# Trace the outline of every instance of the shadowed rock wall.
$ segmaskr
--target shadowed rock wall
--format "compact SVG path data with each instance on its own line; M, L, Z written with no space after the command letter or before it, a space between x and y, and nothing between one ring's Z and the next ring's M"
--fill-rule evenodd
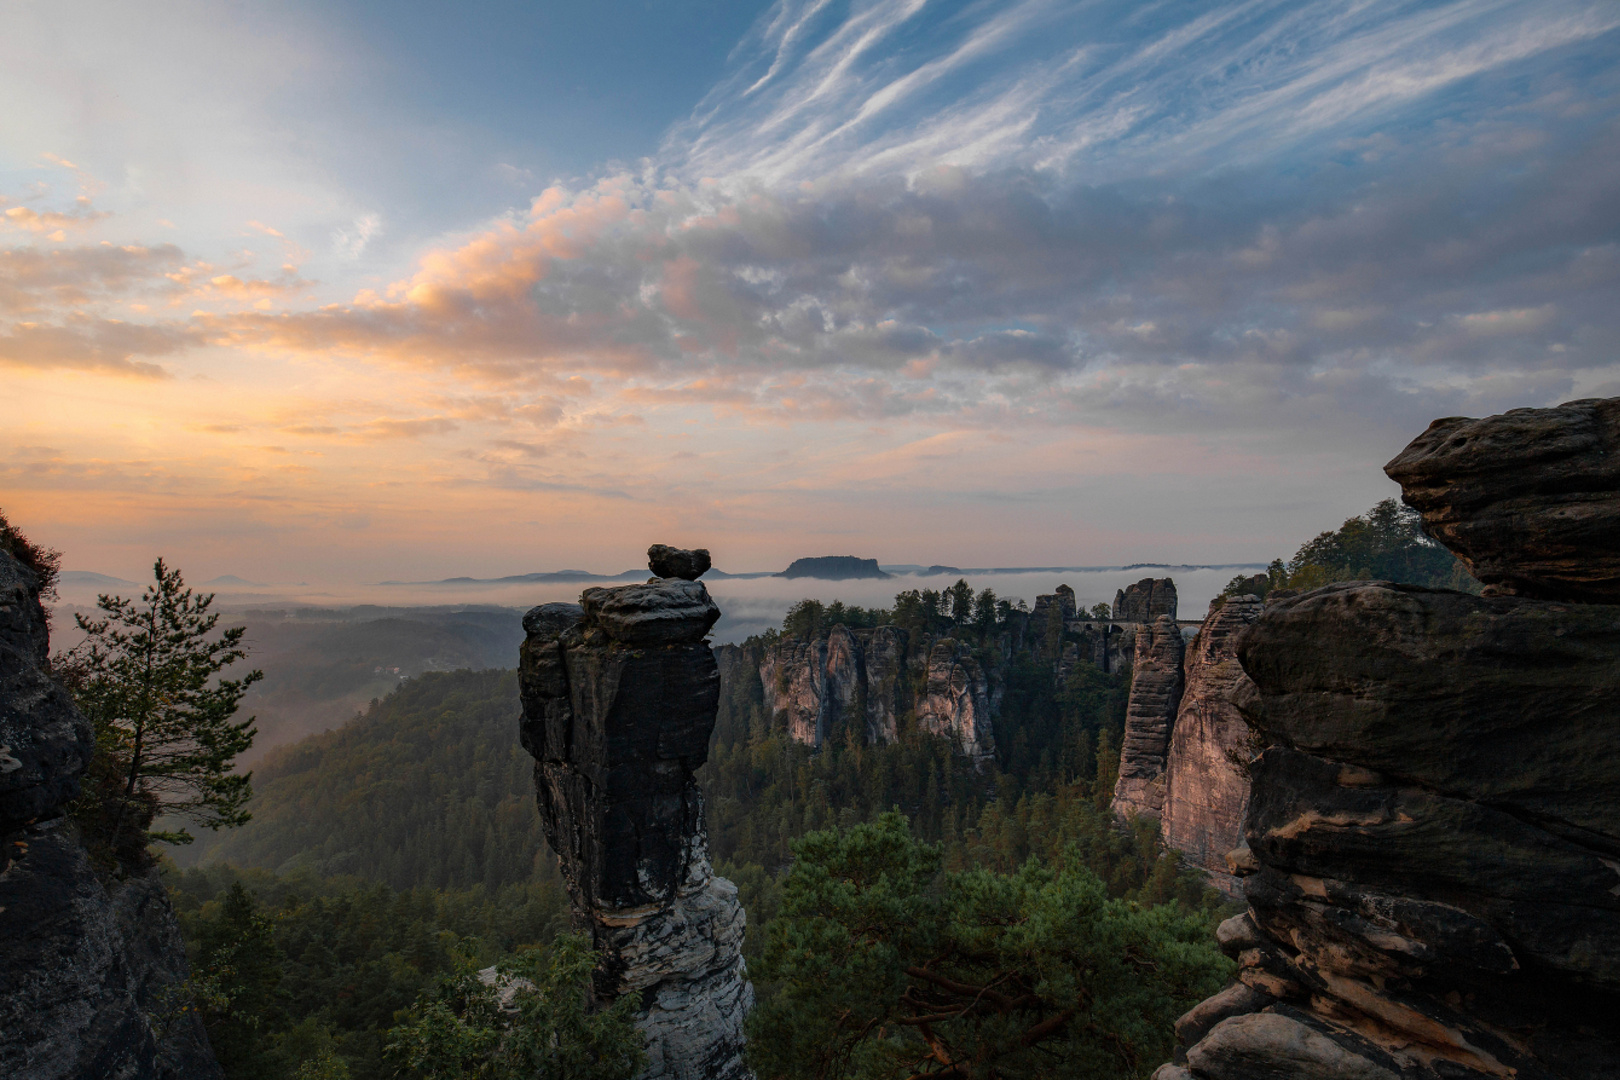
M1438 423L1388 466L1432 530L1497 589L1530 594L1479 597L1381 582L1337 583L1269 606L1237 643L1246 676L1232 695L1268 749L1253 763L1244 845L1234 853L1249 908L1220 927L1218 938L1241 965L1240 983L1189 1012L1177 1025L1184 1052L1158 1079L1248 1080L1257 1076L1431 1080L1497 1077L1570 1080L1620 1077L1620 769L1620 604L1620 567L1609 560L1611 536L1593 538L1592 523L1620 514L1620 490L1600 478L1620 447L1610 424L1620 400Z
M108 890L98 879L70 821L62 815L94 748L90 725L47 672L48 631L35 574L8 554L0 551L0 1074L11 1080L210 1080L221 1075L195 1012L181 1012L177 991L188 975L183 941L156 871L129 878Z
M720 613L700 582L678 578L654 579L646 584L585 590L579 604L546 604L531 610L523 619L527 636L520 653L521 740L535 759L539 807L548 841L557 853L579 926L591 933L603 958L597 973L597 993L603 1000L638 992L644 1004L638 1024L646 1034L651 1062L643 1077L677 1080L744 1080L742 1024L753 998L741 952L745 916L732 883L712 875L701 798L693 773L705 760L718 705L719 674L713 650L703 640ZM662 548L664 566L685 564Z

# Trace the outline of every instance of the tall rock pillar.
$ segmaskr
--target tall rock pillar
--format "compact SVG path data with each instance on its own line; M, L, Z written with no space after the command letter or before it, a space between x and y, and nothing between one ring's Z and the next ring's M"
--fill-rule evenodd
M1162 816L1167 781L1166 768L1172 731L1183 693L1184 640L1173 616L1162 615L1136 635L1134 663L1119 770L1112 806L1116 815Z
M1231 597L1205 620L1186 658L1186 685L1168 745L1168 785L1163 822L1164 841L1210 875L1211 882L1231 897L1239 894L1239 882L1229 871L1225 855L1240 846L1250 783L1243 767L1255 753L1249 728L1230 698L1240 682L1246 679L1236 651L1243 632L1261 616L1264 605L1257 596Z
M538 802L547 839L558 856L579 927L591 934L601 956L595 991L604 1002L632 992L642 996L640 1019L650 1059L644 1080L745 1080L742 1024L753 998L741 952L745 916L732 883L712 875L700 791L692 774L704 762L718 706L719 676L713 653L704 639L720 613L697 577L709 567L708 555L655 546L649 553L655 577L644 584L584 590L580 604L545 604L527 612L520 661L523 745L535 758Z

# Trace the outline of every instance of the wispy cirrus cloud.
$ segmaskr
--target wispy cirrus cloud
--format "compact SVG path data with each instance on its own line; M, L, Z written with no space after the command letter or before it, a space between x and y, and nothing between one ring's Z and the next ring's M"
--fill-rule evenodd
M1500 0L1143 4L1041 0L950 7L900 0L782 0L738 47L729 73L648 160L545 189L526 206L422 245L409 269L344 276L316 301L301 268L309 254L261 214L241 215L232 236L278 254L26 238L0 255L0 363L111 374L184 374L139 385L195 397L187 436L221 455L213 476L290 493L301 482L395 508L366 521L417 521L424 491L486 515L543 497L546 529L590 537L625 513L802 534L843 504L868 530L966 527L944 505L1078 506L1078 489L1116 500L1146 474L1197 517L1270 493L1286 473L1300 515L1329 498L1316 473L1330 454L1366 473L1432 418L1618 391L1620 241L1620 10L1604 2ZM342 268L374 249L383 218L352 198L337 221L304 240ZM237 395L217 417L201 404L214 379ZM411 227L388 208L390 242Z

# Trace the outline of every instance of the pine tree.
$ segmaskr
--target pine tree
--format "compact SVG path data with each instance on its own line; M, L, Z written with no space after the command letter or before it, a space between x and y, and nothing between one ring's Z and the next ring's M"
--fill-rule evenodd
M214 634L220 615L208 611L214 598L185 589L182 574L158 559L154 567L155 582L138 601L103 595L97 599L102 619L75 616L86 639L54 663L96 730L98 760L76 814L89 836L126 864L139 859L147 841L190 843L189 831L151 832L153 818L166 813L212 829L238 826L250 819L245 805L251 794L251 775L232 772L236 757L250 747L256 733L252 719L233 720L246 689L263 676L257 669L238 679L217 678L220 672L246 656L241 626Z

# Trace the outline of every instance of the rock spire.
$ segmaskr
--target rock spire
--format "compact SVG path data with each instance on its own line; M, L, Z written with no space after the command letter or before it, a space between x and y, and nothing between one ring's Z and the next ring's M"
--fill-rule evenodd
M1112 611L1113 620L1117 622L1138 623L1153 623L1160 615L1168 615L1173 621L1177 616L1177 595L1173 580L1169 578L1159 579L1146 578L1117 592Z
M1185 643L1179 627L1171 616L1163 615L1135 636L1135 654L1119 770L1112 806L1116 815L1162 816L1167 782L1166 768L1172 731L1183 694L1183 670Z
M578 605L553 603L533 608L523 619L527 636L519 655L523 745L536 759L536 783L541 819L570 891L576 923L591 934L603 958L595 982L603 1001L636 992L644 1003L638 1024L647 1037L650 1063L643 1080L745 1080L742 1024L753 998L741 952L745 916L731 882L714 876L709 860L701 793L692 774L705 760L718 705L719 675L713 652L704 639L720 612L696 576L708 568L708 555L655 545L648 556L656 577L644 584L585 590Z

